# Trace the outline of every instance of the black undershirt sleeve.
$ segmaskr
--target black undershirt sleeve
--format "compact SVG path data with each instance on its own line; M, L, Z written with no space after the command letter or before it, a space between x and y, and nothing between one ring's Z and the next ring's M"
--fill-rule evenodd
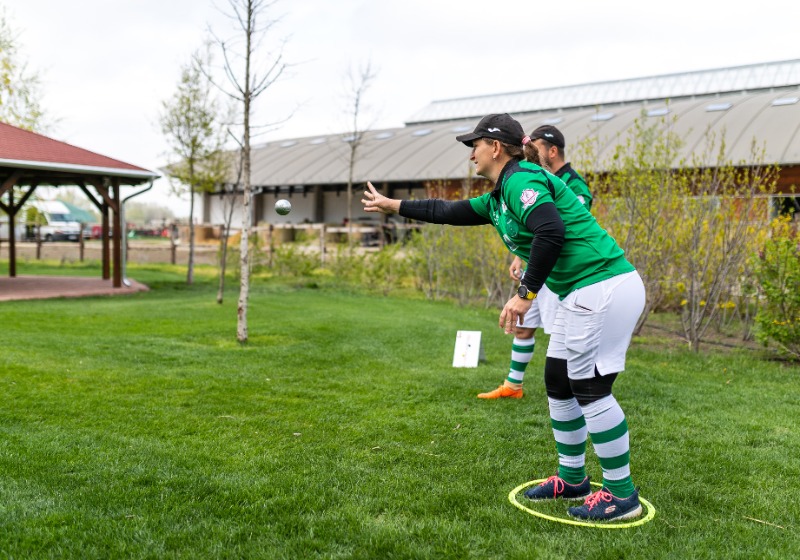
M527 267L521 283L527 287L531 292L538 293L558 259L564 242L565 227L554 203L543 203L531 211L526 220L526 226L534 235Z
M406 218L432 223L462 226L483 225L491 223L489 219L481 216L472 208L469 200L449 201L438 199L428 199L424 200L402 200L398 214Z

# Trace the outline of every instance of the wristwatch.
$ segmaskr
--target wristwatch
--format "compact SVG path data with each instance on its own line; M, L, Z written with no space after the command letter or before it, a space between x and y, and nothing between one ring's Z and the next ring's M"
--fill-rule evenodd
M531 300L536 299L538 293L531 292L525 285L520 285L517 292L517 295L522 298L527 300Z

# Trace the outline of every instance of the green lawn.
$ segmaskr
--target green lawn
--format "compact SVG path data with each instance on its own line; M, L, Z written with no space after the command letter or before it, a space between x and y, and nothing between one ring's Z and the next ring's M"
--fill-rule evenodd
M185 287L182 268L130 266L129 275L154 287L150 292L125 297L0 303L3 344L0 360L0 558L610 558L792 558L800 549L799 368L751 352L726 350L697 355L650 338L633 341L627 370L614 387L630 424L634 480L657 511L654 521L632 529L608 530L568 526L530 516L508 503L507 493L522 482L554 473L556 458L541 378L546 340L541 335L522 401L479 401L474 395L501 382L508 364L510 341L495 325L498 312L430 302L261 279L252 288L249 311L250 343L241 347L235 340L237 290L232 280L223 305L216 304L212 273L199 268L198 285ZM487 360L476 369L451 368L455 334L458 329L483 331ZM26 265L19 273L70 273L60 268ZM599 463L590 451L589 472L599 482Z

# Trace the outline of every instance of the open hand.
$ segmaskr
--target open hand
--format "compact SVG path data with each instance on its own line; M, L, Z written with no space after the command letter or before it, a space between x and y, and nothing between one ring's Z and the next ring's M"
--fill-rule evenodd
M364 212L380 212L386 214L394 214L399 212L400 204L401 200L390 199L380 194L370 182L367 182L367 190L364 191L364 196L361 201L364 206Z

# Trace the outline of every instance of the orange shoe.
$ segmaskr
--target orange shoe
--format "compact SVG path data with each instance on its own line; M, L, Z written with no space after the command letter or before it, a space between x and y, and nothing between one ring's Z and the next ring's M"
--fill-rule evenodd
M523 389L514 389L501 384L498 388L489 392L477 394L477 397L483 399L487 399L510 398L519 399L523 397Z

